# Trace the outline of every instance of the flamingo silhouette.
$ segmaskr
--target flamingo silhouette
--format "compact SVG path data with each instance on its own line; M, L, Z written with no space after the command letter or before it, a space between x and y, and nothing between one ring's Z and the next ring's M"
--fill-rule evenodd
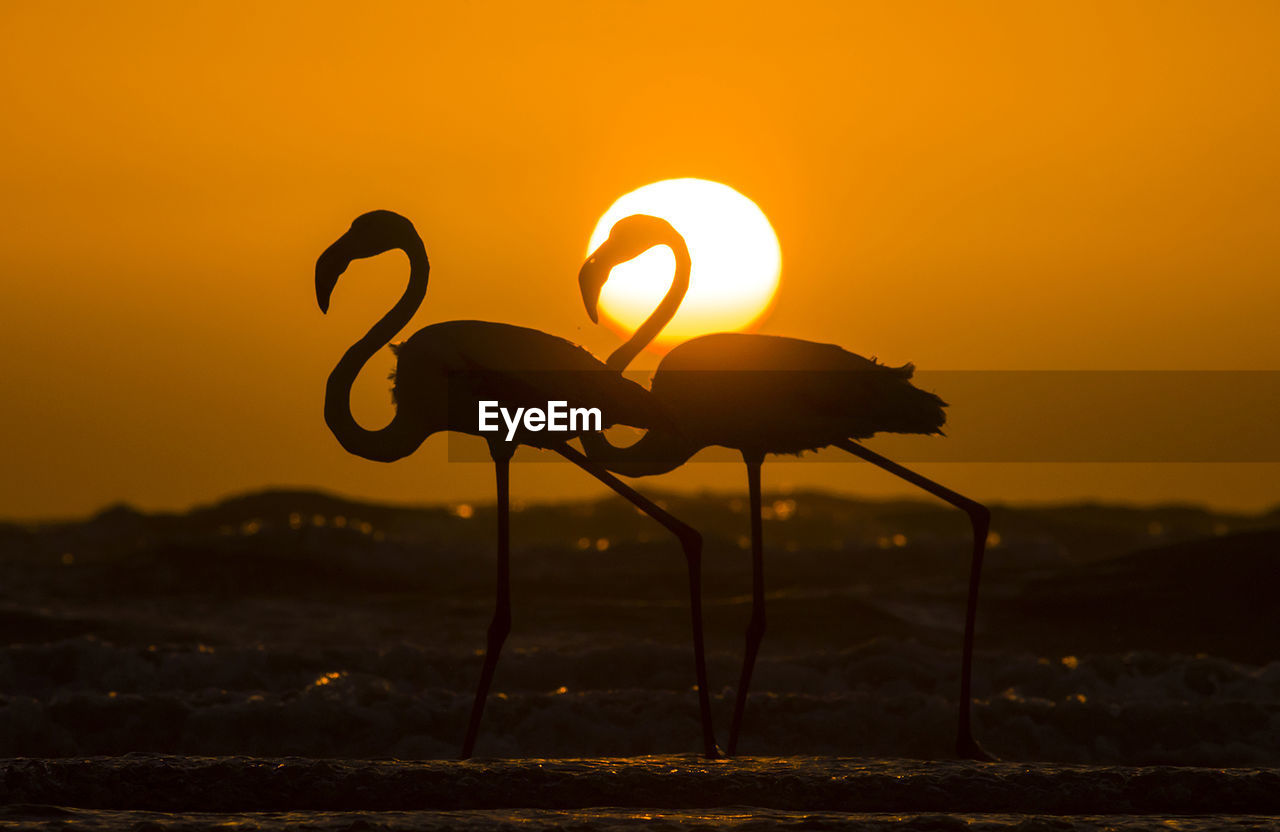
M746 465L751 504L753 605L727 751L735 754L755 660L765 629L760 479L765 454L795 454L831 445L872 463L965 511L972 523L973 545L962 655L961 694L956 750L963 758L992 759L973 738L971 727L971 669L977 595L990 514L984 506L855 443L878 432L941 434L945 401L910 384L914 366L890 367L832 345L784 337L734 333L718 333L694 338L675 347L663 358L651 381L651 390L678 423L678 430L651 429L631 447L617 448L596 432L581 437L588 457L615 472L634 477L664 473L677 467L703 447L718 445L739 450ZM621 372L673 317L689 287L691 260L684 238L668 223L658 217L634 215L618 220L606 241L590 255L579 274L581 292L589 317L596 322L598 297L613 267L659 245L668 245L675 255L676 273L664 299L633 335L606 360L608 368Z
M427 437L439 431L457 431L487 438L496 473L498 539L496 605L488 631L486 652L462 750L463 759L471 756L496 663L511 626L509 579L509 462L518 444L553 450L612 488L674 534L682 545L688 568L697 683L706 756L719 756L713 733L706 676L701 605L701 534L641 495L567 444L574 432L532 432L521 428L509 443L498 434L478 431L477 402L490 400L520 406L565 399L575 406L600 407L604 420L638 426L662 425L661 409L648 391L612 372L583 348L539 330L483 321L450 321L427 326L393 349L398 354L393 386L394 418L381 430L368 430L356 423L350 408L350 390L363 365L407 324L425 297L430 267L423 243L409 220L390 211L374 211L356 218L349 230L316 260L316 297L322 312L327 312L336 282L352 261L400 248L411 264L407 289L392 309L347 350L327 379L324 419L345 450L370 460L389 462L411 455Z

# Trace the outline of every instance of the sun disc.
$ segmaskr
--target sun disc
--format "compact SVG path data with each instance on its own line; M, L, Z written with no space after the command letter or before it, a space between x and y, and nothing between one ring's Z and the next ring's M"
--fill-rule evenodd
M659 181L623 195L603 214L590 239L588 253L605 241L615 221L636 213L658 216L668 221L685 238L691 257L690 287L675 317L664 329L656 343L668 345L710 332L741 330L752 326L768 311L779 281L781 258L779 242L767 218L754 202L728 186L707 180L688 178ZM631 333L652 313L670 287L676 264L671 250L662 245L614 268L600 298L599 307L607 320L622 332Z

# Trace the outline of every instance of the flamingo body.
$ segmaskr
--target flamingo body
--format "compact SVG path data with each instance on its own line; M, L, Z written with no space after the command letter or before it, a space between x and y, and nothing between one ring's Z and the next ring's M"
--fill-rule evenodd
M959 755L979 759L992 759L973 738L971 724L971 673L978 586L990 515L985 507L854 442L881 432L939 434L945 421L945 401L912 385L913 365L891 367L825 343L758 334L718 333L695 338L672 349L661 362L650 387L678 427L674 430L652 429L630 447L614 447L599 433L581 437L589 458L602 461L610 470L632 477L661 474L680 466L703 447L718 445L740 450L746 465L751 506L753 601L727 752L735 753L757 653L765 632L761 468L766 454L797 454L831 445L872 463L956 506L968 515L974 535L962 654L961 691L956 746ZM683 237L664 219L634 214L616 222L608 238L588 258L578 277L587 314L595 321L600 293L613 267L658 245L669 246L677 267L670 288L656 309L605 364L620 371L672 320L689 286L692 259Z
M679 416L680 432L697 447L717 445L752 453L799 454L852 438L867 438L879 432L937 434L945 420L945 401L911 384L913 366L891 367L832 345L779 336L735 333L718 333L694 338L677 346L663 359L652 380L651 390L670 412Z
M426 326L393 348L397 357L391 394L399 412L404 412L424 438L436 432L448 430L506 442L507 427L503 424L498 434L478 430L478 406L481 401L499 401L504 408L545 408L549 401L566 401L569 407L599 408L605 428L616 423L649 428L664 423L650 391L612 371L583 348L567 340L536 329L486 321L456 320ZM581 431L529 431L522 424L513 436L512 443L551 450L579 435Z
M434 432L453 431L485 437L494 463L497 498L497 575L494 614L489 627L482 669L462 749L463 758L471 756L498 658L511 627L509 519L509 462L518 444L553 450L591 474L672 532L679 542L687 561L696 677L705 755L719 757L713 733L705 665L701 607L701 535L566 444L581 431L533 431L522 425L509 439L502 419L494 432L479 430L479 402L492 401L511 412L518 407L547 408L550 401L566 401L566 407L599 408L602 426L619 423L652 428L670 428L651 393L629 381L577 345L538 330L504 324L469 320L443 322L425 327L396 347L397 365L392 377L395 415L385 427L372 431L357 423L350 409L350 391L362 367L408 324L425 297L430 266L423 243L409 220L390 211L375 211L357 217L349 230L318 257L315 273L316 296L321 312L327 312L335 285L352 261L399 249L409 258L409 282L402 297L368 332L348 348L327 379L324 407L325 421L346 451L373 461L390 462L409 456Z

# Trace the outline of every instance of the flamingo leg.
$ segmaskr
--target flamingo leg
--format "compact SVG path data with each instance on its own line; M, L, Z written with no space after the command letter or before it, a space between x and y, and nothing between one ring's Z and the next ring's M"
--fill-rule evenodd
M552 449L596 478L677 536L685 554L688 570L696 679L702 723L705 756L711 760L722 757L715 740L711 712L706 667L701 590L702 539L700 533L669 513L567 444L560 444Z
M496 595L495 610L488 629L486 649L480 678L471 712L460 759L469 759L472 755L486 700L500 653L511 627L509 551L509 464L512 453L491 444L496 477L497 503L497 527L498 541Z
M765 602L763 584L763 559L761 485L762 454L750 455L744 452L743 457L747 467L750 498L753 581L753 598L752 613L747 627L744 657L738 686L727 751L730 756L735 754L751 680L759 648L766 630Z
M932 494L966 512L970 519L973 531L973 546L963 644L960 700L956 750L959 757L988 761L996 759L982 748L973 737L971 720L972 702L971 692L972 658L978 593L983 557L990 524L990 511L984 506L850 440L836 441L835 446L876 465Z

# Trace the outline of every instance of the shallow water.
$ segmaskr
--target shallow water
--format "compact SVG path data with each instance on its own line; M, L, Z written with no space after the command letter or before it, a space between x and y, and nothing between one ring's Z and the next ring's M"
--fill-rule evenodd
M0 529L0 757L0 826L19 828L499 829L680 828L1172 829L1263 828L1280 825L1280 638L1270 597L1280 544L1277 516L1233 517L1186 509L999 510L983 590L974 678L976 735L1010 763L949 762L955 727L967 533L962 516L918 503L868 504L816 495L771 498L766 522L769 620L740 745L745 757L713 763L701 759L683 562L671 542L617 501L525 508L513 517L513 632L501 658L477 747L481 760L456 763L492 606L491 508L400 510L300 494L266 494L170 517L117 509L84 522ZM751 600L743 506L722 498L688 498L671 504L706 533L706 626L713 710L724 741Z
M151 752L444 759L457 756L480 660L470 639L449 650L402 644L386 647L270 645L120 645L82 636L49 644L0 647L0 741L12 755L57 756ZM1159 654L1081 657L1073 662L980 652L975 716L979 737L1001 756L1019 759L1233 765L1268 765L1280 745L1280 663L1260 668L1218 659ZM488 756L596 756L697 750L700 736L689 648L646 641L595 647L524 647L516 637L501 661L477 751ZM742 751L775 755L859 753L946 757L955 731L957 651L902 640L880 639L842 650L783 653L765 650L748 712ZM711 679L731 679L737 658L729 649L712 653ZM713 707L721 730L729 721L734 691L728 686L714 690Z

